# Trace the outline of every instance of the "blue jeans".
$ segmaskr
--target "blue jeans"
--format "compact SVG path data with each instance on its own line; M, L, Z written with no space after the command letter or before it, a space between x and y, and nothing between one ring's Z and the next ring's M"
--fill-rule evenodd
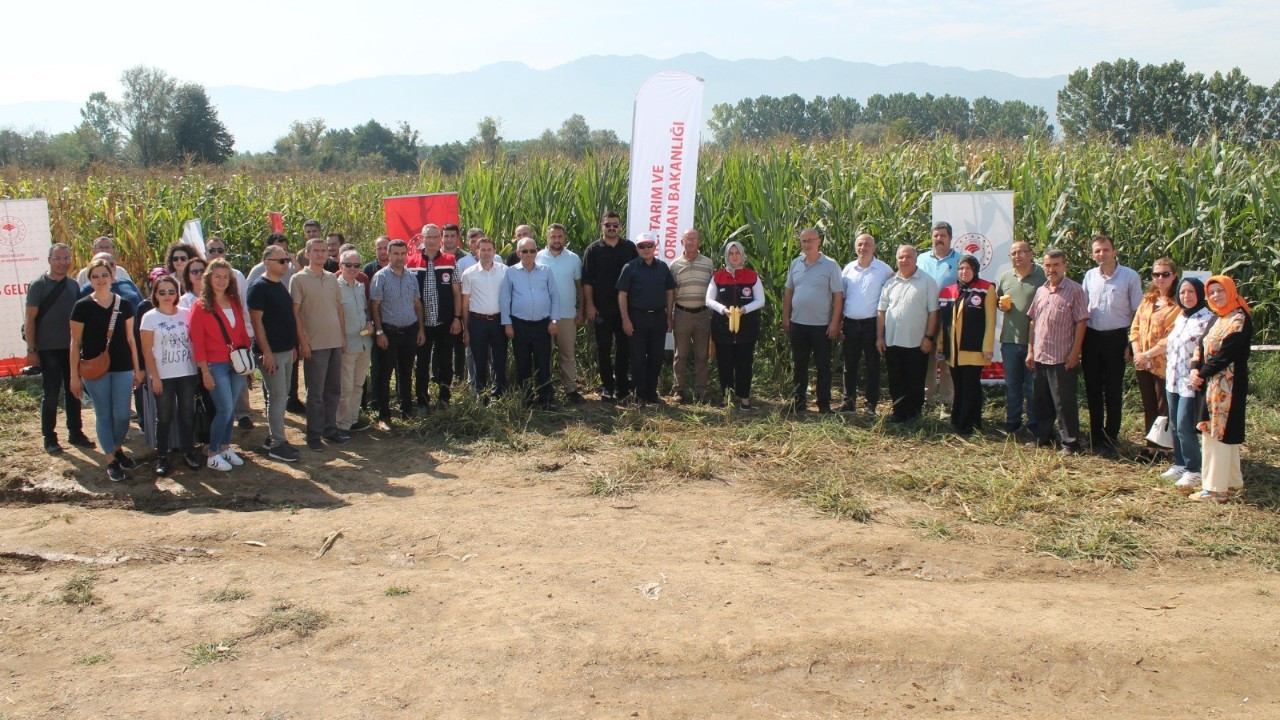
M1036 436L1037 425L1035 413L1034 392L1034 373L1027 369L1025 363L1028 352L1028 346L1023 344L1002 343L1001 348L1005 382L1006 408L1006 430L1011 431L1023 426L1023 415L1025 407L1026 429Z
M1203 401L1200 396L1189 398L1166 391L1166 396L1171 433L1173 441L1173 463L1191 472L1200 473L1202 468L1202 458L1199 432L1196 427L1199 418L1201 405Z
M120 372L109 372L102 377L95 380L82 380L82 385L92 398L94 407L96 432L100 446L104 453L109 455L124 444L128 428L133 387L133 371Z
M221 451L223 447L229 445L231 436L236 401L245 386L246 378L232 371L230 362L209 363L209 369L216 385L210 392L214 405L215 413L210 425L210 441L207 450L211 454Z

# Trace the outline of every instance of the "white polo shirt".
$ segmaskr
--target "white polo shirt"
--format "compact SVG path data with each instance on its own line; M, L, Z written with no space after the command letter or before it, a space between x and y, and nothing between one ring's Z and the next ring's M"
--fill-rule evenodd
M485 271L479 263L466 269L462 276L462 294L469 297L469 312L490 315L500 313L500 292L507 267L495 259L489 271Z

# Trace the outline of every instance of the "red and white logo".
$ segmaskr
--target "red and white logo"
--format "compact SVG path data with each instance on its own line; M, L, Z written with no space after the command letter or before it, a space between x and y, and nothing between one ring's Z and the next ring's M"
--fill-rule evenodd
M968 232L956 238L953 242L953 248L966 255L973 255L980 262L980 268L985 270L989 265L993 256L993 244L985 235L975 232Z
M451 273L447 272L443 272L441 278L443 283L449 283L451 280Z
M969 303L975 307L980 307L983 302L983 296L975 294L970 296Z
M753 287L744 287L742 291L742 297L748 298L752 296L753 292Z
M0 218L0 245L13 247L21 243L25 240L27 233L25 224L21 219L11 216L4 216Z

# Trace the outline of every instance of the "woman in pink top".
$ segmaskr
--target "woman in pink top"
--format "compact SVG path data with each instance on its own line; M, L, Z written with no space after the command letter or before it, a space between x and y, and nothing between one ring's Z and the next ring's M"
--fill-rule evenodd
M199 368L203 386L211 395L216 412L211 422L207 466L215 470L228 471L234 466L243 465L243 460L230 448L230 441L235 401L243 389L247 379L232 370L230 356L232 348L249 348L249 339L239 290L229 264L223 258L209 262L206 270L200 299L192 306L190 322L191 344L194 357Z

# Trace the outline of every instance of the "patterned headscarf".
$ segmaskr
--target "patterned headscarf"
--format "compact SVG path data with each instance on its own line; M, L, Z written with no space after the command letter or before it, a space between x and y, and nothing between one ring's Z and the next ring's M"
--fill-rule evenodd
M1220 285L1226 293L1227 297L1226 302L1219 306L1208 300L1208 306L1218 315L1224 317L1238 308L1251 315L1251 311L1245 300L1239 296L1235 283L1231 278L1225 275L1214 275L1208 279L1205 284L1207 290L1208 286L1216 283Z
M1174 295L1183 311L1184 316L1190 317L1206 307L1206 296L1203 283L1198 278L1189 277L1183 278L1182 284L1191 284L1195 291L1198 302L1192 306L1188 306L1182 303L1180 295Z

